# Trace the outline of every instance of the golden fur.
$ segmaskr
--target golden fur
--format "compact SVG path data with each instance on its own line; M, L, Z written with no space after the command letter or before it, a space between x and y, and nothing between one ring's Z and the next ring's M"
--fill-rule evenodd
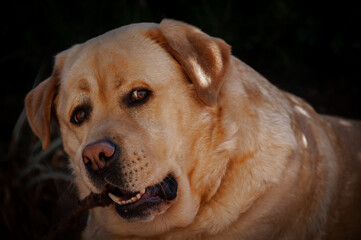
M81 159L83 148L90 142L107 137L123 147L124 160L128 164L125 172L137 170L134 179L127 179L129 190L135 191L160 181L171 171L178 182L178 195L173 203L143 221L126 221L114 213L114 205L104 208L97 207L91 211L88 225L83 235L85 239L332 239L360 239L361 235L361 174L361 126L359 122L319 115L304 101L275 87L250 67L231 55L229 46L222 40L210 37L195 27L174 20L165 20L158 24L134 24L117 29L79 45L75 45L57 56L53 75L28 94L26 104L27 115L31 126L46 148L50 141L50 119L55 117L59 123L65 150L69 155L81 199L91 192L100 192L91 182ZM137 86L151 89L153 94L150 100L143 106L135 108L126 107L121 99ZM69 122L73 108L84 102L91 102L93 110L87 122L78 128Z

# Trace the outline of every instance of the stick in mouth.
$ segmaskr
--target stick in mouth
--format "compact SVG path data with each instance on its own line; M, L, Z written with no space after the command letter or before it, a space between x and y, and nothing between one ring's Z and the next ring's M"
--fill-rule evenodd
M78 204L78 208L75 210L65 219L58 225L55 228L51 229L45 238L47 240L51 240L55 239L61 235L67 229L74 224L79 221L80 217L87 211L95 207L104 207L109 205L113 202L108 195L109 189L107 186L103 192L98 194L94 193L91 193L86 197L82 200L80 200Z

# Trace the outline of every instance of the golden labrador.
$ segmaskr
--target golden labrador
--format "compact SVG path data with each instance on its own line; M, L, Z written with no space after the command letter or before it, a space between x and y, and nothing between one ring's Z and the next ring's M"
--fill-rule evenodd
M44 150L49 146L51 118L58 121L65 150L69 155L81 199L92 192L101 193L106 186L114 203L105 208L99 207L91 210L87 227L82 236L86 239L309 239L361 239L361 126L359 122L319 115L303 100L276 88L249 66L231 55L230 46L220 39L211 37L194 27L178 21L164 20L159 24L144 23L125 26L75 46L57 55L53 74L26 96L26 110L31 127L42 142Z

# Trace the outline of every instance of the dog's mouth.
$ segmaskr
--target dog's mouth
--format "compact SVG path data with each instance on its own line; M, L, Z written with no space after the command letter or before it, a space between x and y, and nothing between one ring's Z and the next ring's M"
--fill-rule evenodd
M177 191L178 185L176 180L173 175L169 174L168 176L164 178L161 182L152 186L149 186L137 192L130 192L111 185L108 193L109 197L115 202L115 209L118 214L123 218L129 221L139 220L143 219L147 219L154 211L160 213L162 210L162 206L170 205L168 204L177 197Z

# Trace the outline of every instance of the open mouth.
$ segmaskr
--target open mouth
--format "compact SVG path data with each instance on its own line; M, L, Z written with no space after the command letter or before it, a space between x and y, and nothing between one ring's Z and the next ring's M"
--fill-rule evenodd
M112 187L108 193L109 197L115 202L115 209L118 214L123 218L129 220L139 219L143 219L150 215L152 211L160 211L159 206L168 204L172 200L176 198L177 194L177 180L170 174L161 181L161 182L152 186L147 187L137 192L130 192L116 187Z

